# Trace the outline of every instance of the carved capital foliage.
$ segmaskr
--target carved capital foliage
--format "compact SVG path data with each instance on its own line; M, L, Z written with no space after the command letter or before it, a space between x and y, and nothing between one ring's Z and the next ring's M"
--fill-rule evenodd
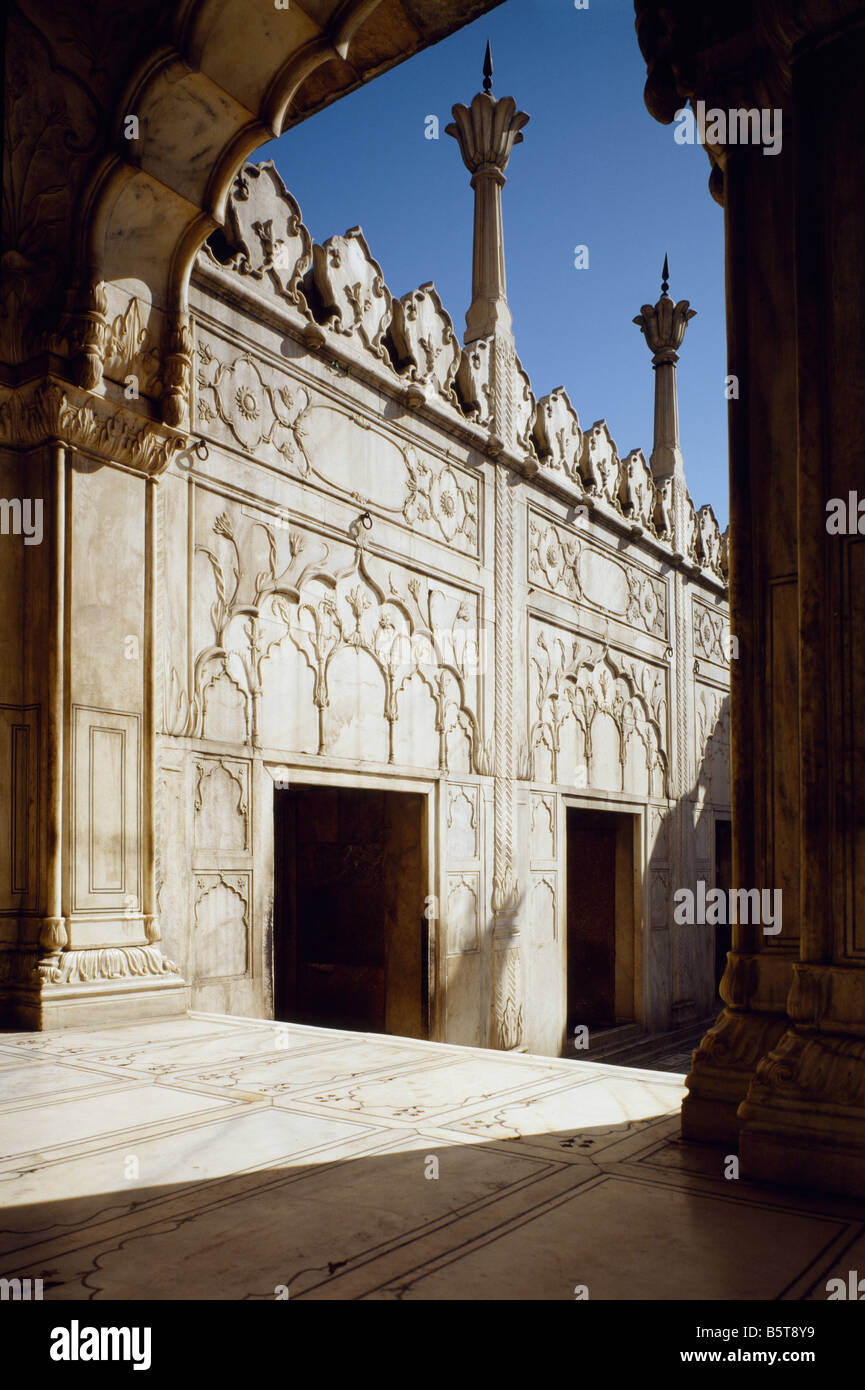
M163 388L161 399L162 418L169 425L176 428L187 427L189 420L192 379L192 363L194 342L192 327L187 315L175 317L167 329L162 376Z
M175 452L185 444L184 437L157 423L69 385L48 379L0 394L0 442L14 447L29 448L44 442L58 441L70 448L107 462L117 462L149 476L157 476L167 469Z

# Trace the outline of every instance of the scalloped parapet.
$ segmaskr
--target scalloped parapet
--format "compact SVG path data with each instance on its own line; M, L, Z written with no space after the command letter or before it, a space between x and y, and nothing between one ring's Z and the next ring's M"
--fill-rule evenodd
M564 387L560 386L537 402L533 427L533 438L540 462L543 467L562 472L571 480L580 482L579 465L583 447L583 437L578 418Z
M673 503L673 478L671 474L656 483L654 520L656 535L673 545L674 520Z
M619 497L622 511L635 526L639 526L650 532L655 531L656 490L650 468L640 448L630 452L621 462L621 476Z
M460 362L461 350L450 319L433 284L429 282L393 302L391 333L399 368L421 393L433 393L453 404L458 403L454 386Z
M384 281L381 268L372 256L360 227L353 227L343 235L334 235L322 244L313 244L313 276L327 326L337 333L352 339L383 362L393 365L383 340L392 320L392 296Z
M512 402L514 431L518 447L534 457L533 430L536 412L536 403L529 378L515 352L513 356L514 389Z
M696 512L697 532L697 555L702 565L707 568L719 578L723 578L721 555L722 542L719 525L710 504L705 504Z
M309 311L300 283L312 263L312 239L303 222L298 203L287 189L273 162L266 161L258 165L250 163L244 165L234 180L226 209L225 230L211 237L199 253L202 258L256 282L308 315Z
M479 339L462 350L456 378L458 394L465 413L479 425L488 425L491 419L490 378L491 339Z
M605 500L614 509L619 510L620 463L616 447L605 420L601 419L593 424L590 430L585 434L581 462L581 471L584 483L589 494Z
M697 563L698 559L697 551L698 529L696 510L689 493L684 488L682 515L682 532L681 537L677 537L677 548L687 560Z

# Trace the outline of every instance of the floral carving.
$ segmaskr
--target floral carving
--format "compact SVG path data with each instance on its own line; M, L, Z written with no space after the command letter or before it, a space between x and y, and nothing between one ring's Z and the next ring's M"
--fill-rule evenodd
M248 454L265 444L269 445L304 477L309 473L310 463L304 447L304 419L310 403L308 391L301 387L291 388L288 384L272 385L264 379L258 362L249 354L242 354L229 364L222 365L207 342L199 344L197 352L200 365L197 377L197 407L199 419L207 423L219 419Z
M185 733L199 737L203 730L207 690L224 674L239 689L250 712L249 737L257 745L265 664L271 653L287 638L302 655L314 677L313 700L318 713L319 752L325 752L324 712L330 703L329 682L333 659L341 649L362 650L371 657L383 677L383 713L389 724L390 760L394 761L394 727L399 717L399 695L415 675L427 686L435 704L441 769L448 769L448 733L459 726L469 745L473 770L480 770L484 754L469 695L476 682L479 662L477 616L463 601L455 605L443 592L412 575L402 593L389 575L386 587L371 575L362 537L357 539L353 562L335 573L320 567L328 548L320 546L316 562L307 563L305 538L299 532L289 531L287 565L274 531L264 521L237 521L224 513L213 524L215 543L195 547L209 562L216 594L210 610L214 641L196 657L193 689Z
M543 528L534 521L530 522L530 542L529 569L530 577L536 580L540 579L551 591L564 593L569 597L576 599L580 597L581 591L578 568L580 544L577 539L562 538L557 528L550 524Z
M631 625L644 628L648 632L659 637L664 635L666 626L666 592L663 582L629 566L626 572L629 591L629 597L626 618Z
M621 664L617 664L606 648L594 659L589 648L584 650L579 640L556 635L548 637L543 628L537 634L531 661L536 717L530 736L532 748L544 747L549 755L553 783L558 781L558 763L563 727L572 719L580 732L588 771L592 765L592 729L598 713L611 716L619 732L620 790L623 785L630 741L637 740L642 750L648 789L653 795L665 795L667 766L661 720L652 710L650 702L656 691L647 699L634 676ZM655 699L658 715L663 716L665 707L660 699Z
M476 498L472 488L461 485L455 471L446 465L437 471L419 457L415 450L409 447L403 451L408 475L408 495L403 508L403 516L410 526L419 521L434 521L445 540L452 544L458 537L464 537L469 547L475 549L477 538Z
M713 613L703 605L694 601L693 607L694 623L694 648L698 655L721 664L726 664L728 660L727 638L728 626L724 616L720 612Z

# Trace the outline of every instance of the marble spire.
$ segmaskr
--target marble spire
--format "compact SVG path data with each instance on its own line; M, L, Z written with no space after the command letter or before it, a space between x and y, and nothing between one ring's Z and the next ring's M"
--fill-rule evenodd
M453 122L446 127L446 133L457 139L464 164L472 175L471 186L475 194L472 286L472 301L466 316L465 344L502 332L510 333L512 320L507 301L501 201L501 190L505 182L505 173L512 148L523 139L521 131L529 119L527 114L517 110L513 97L497 99L492 94L493 65L488 42L483 67L483 91L476 94L469 107L458 103L452 108Z
M633 322L640 327L653 354L652 359L655 374L654 438L650 464L656 483L670 477L684 478L684 468L679 437L676 373L678 354L688 322L696 313L685 299L674 304L669 294L669 268L666 254L662 274L661 297L655 305L643 305Z

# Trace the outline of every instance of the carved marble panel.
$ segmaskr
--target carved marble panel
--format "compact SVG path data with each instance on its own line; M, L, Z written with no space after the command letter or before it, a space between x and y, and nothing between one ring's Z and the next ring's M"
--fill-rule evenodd
M192 970L195 982L247 976L251 969L250 931L251 923L251 875L247 872L196 873L193 917Z
M292 527L281 528L231 505L212 519L208 536L202 511L197 550L194 681L192 691L179 704L188 708L188 734L259 747L262 740L262 708L270 742L287 749L464 772L478 772L482 753L476 714L481 681L478 596L371 556L361 538L340 548L348 563L328 565L330 544Z
M549 624L534 623L530 635L529 690L530 714L535 715L530 736L537 776L568 786L585 786L657 796L665 795L667 781L666 730L666 687L664 673L652 664L614 654L601 644L585 642Z
M455 859L476 859L480 851L479 801L480 794L478 785L469 785L449 782L447 789L447 856L449 862Z
M196 416L199 429L240 446L249 455L258 457L262 452L295 474L305 476L309 470L309 460L304 445L304 420L310 404L309 392L283 373L276 373L248 352L233 354L229 347L201 333L196 344Z
M530 905L530 917L532 938L536 944L541 945L557 939L557 873L553 869L531 874Z
M696 701L695 750L698 773L695 794L698 800L706 799L717 805L730 805L729 757L730 727L729 694L723 690L697 682L696 687Z
M0 797L0 913L16 912L30 905L29 899L36 891L38 863L38 785L39 727L38 708L0 705L0 785L6 793Z
M249 780L250 763L244 760L201 756L194 763L194 849L217 853L222 850L241 852L249 851L251 847Z
M553 592L622 618L629 625L658 637L665 637L667 629L667 588L664 581L632 563L621 562L537 513L529 512L528 574L530 583L539 584Z
M447 874L447 934L449 955L473 954L480 949L480 871L466 870Z
M556 815L557 797L553 794L533 793L531 798L530 845L532 861L548 861L555 860L557 856Z
M140 901L139 773L140 755L140 721L137 715L79 706L73 707L72 831L72 899L75 910L120 908Z
M286 373L247 352L234 355L230 345L201 330L197 344L196 410L199 427L207 434L242 449L250 458L265 458L285 471L360 505L370 507L399 524L471 555L478 554L480 479L461 466L438 457L400 437L355 407L348 408L316 396Z
M725 611L711 609L695 597L692 599L694 646L695 656L726 666L729 661L729 620Z

